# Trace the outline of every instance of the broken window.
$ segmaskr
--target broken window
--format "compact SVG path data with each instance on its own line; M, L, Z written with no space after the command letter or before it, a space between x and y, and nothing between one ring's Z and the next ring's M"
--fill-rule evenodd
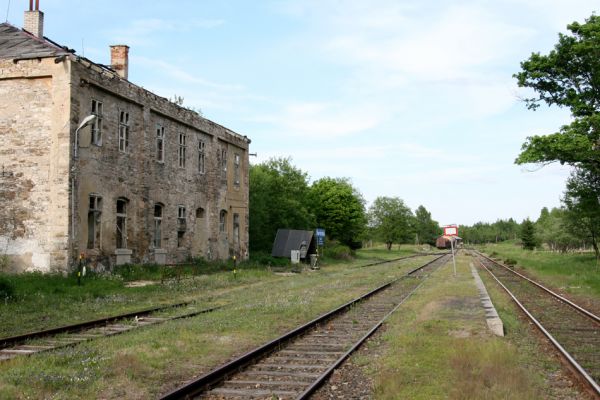
M236 249L239 244L240 234L239 229L240 231L239 214L235 213L233 215L233 227L234 245Z
M96 118L93 122L91 126L91 143L98 146L102 146L102 130L101 132L103 113L103 103L99 101L92 99L91 106L91 114L96 116Z
M185 168L186 158L186 137L185 133L179 133L179 146L178 155L179 167L181 168Z
M124 152L124 153L128 152L129 140L129 128L130 130L129 121L129 113L124 111L120 111L119 114L119 151Z
M186 209L185 207L180 205L179 207L178 205L178 217L177 219L178 231L185 231L186 229Z
M240 182L240 155L236 153L234 156L234 184L235 186L239 186Z
M227 150L223 149L222 151L221 149L221 178L225 180L227 179Z
M121 249L127 248L127 208L128 200L124 198L118 198L116 204L117 208L116 217L116 248Z
M177 247L184 247L184 242L183 242L186 229L186 210L185 206L178 206L177 230Z
M159 162L164 163L164 147L165 130L163 126L157 123L156 128L156 160Z
M154 209L154 227L153 242L154 248L161 248L162 242L162 230L163 204L155 204Z
M219 222L219 231L222 232L226 232L226 226L227 212L226 210L222 210L220 211Z
M88 230L87 249L93 249L100 248L100 239L101 215L102 199L99 195L91 194L89 197L88 220Z
M201 140L200 139L198 146L198 171L201 175L205 173L205 142Z

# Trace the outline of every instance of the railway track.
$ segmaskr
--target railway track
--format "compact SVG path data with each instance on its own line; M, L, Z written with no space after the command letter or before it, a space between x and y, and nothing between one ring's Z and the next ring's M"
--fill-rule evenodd
M586 310L538 283L499 263L477 252L479 263L508 293L527 316L551 342L568 362L577 374L591 389L596 396L600 398L600 336L600 317Z
M154 316L152 314L189 307L193 308L193 302L182 302L173 304L145 309L109 317L22 334L10 337L0 338L0 362L20 356L29 355L75 345L82 342L126 332L138 328L177 319L186 318L213 311L221 307L215 307L199 310L189 311L183 314ZM422 253L389 260L379 261L362 266L364 267L393 262L411 258L433 255L429 253Z
M163 400L196 398L209 399L250 399L254 398L305 399L317 389L341 363L373 333L377 330L389 315L422 284L424 277L448 261L450 256L445 254L380 287L288 333L214 370L163 396Z
M192 301L151 308L95 320L40 331L32 332L12 337L0 338L0 362L8 360L19 356L28 355L74 345L90 340L122 333L145 326L153 325L172 320L191 317L216 310L221 307L215 307L196 310ZM173 315L152 315L175 310ZM185 307L189 308L187 312L183 313L176 312Z

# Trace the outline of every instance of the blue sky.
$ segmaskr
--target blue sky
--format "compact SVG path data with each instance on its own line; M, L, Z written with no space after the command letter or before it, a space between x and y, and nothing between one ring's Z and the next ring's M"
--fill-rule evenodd
M350 178L369 203L378 196L399 196L414 210L422 203L440 224L469 224L501 218L537 218L542 207L558 207L569 169L556 164L541 169L512 164L527 135L552 133L571 118L566 110L544 107L533 113L519 99L528 94L517 87L512 76L532 51L547 53L570 22L582 21L600 8L595 0L402 1L384 0L196 1L121 1L81 2L62 0L39 0L45 16L44 35L99 63L110 64L109 44L130 45L129 80L165 97L183 96L185 105L201 109L206 117L252 139L251 151L259 154L250 161L258 163L272 157L289 157L314 180L326 176ZM27 0L0 0L0 10L11 24L21 27Z

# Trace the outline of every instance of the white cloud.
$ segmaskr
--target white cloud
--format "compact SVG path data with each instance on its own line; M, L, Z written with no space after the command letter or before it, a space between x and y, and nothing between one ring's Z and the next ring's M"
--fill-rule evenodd
M248 118L254 122L260 122L273 125L277 136L282 134L302 137L310 139L332 140L366 131L375 128L386 119L385 110L370 104L363 104L355 105L344 103L328 103L306 102L304 103L295 103L284 106L282 110L276 114L272 114Z
M119 29L115 29L108 33L114 41L127 43L130 45L147 45L153 41L152 35L170 33L168 34L191 32L197 30L212 29L222 25L226 22L221 19L171 20L156 18L140 19L131 21L128 26Z

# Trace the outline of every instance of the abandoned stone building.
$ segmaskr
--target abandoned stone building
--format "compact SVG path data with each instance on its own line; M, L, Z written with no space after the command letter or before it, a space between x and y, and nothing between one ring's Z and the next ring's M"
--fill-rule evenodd
M249 139L128 81L128 47L123 45L111 46L111 66L105 66L93 62L43 37L43 13L31 6L25 13L24 30L5 23L0 24L0 251L5 267L12 270L67 271L76 263L81 252L92 262L106 266L127 263L171 263L194 257L224 259L235 255L242 259L248 256L248 161Z

